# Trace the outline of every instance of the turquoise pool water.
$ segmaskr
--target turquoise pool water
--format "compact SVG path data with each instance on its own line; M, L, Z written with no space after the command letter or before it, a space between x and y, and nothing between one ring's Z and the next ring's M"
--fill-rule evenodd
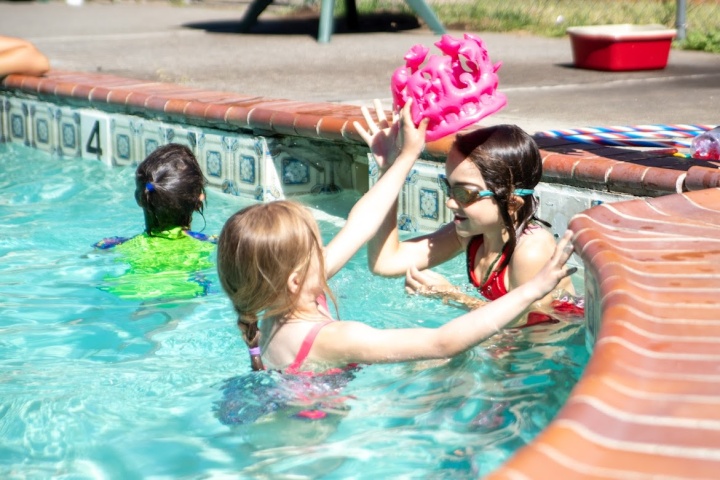
M225 425L218 417L226 381L250 372L247 351L237 332L232 308L220 291L214 269L203 272L212 284L209 296L188 300L143 302L122 300L100 289L107 273L123 271L112 253L94 251L90 245L106 236L130 236L143 230L142 215L133 198L133 169L111 169L98 162L51 159L33 149L0 144L0 473L0 478L77 479L116 478L476 478L493 470L541 431L558 412L588 359L582 325L573 322L506 332L452 361L363 367L341 390L326 392L326 400L341 407L324 420L299 420L283 409L245 425ZM405 296L401 279L374 278L367 270L364 251L330 282L339 299L341 318L362 320L379 327L438 326L459 311L431 300ZM332 236L357 196L349 193L301 198L315 208L324 236ZM204 233L218 233L224 220L247 202L210 190ZM463 283L461 258L440 270ZM203 218L195 217L193 228L202 229Z

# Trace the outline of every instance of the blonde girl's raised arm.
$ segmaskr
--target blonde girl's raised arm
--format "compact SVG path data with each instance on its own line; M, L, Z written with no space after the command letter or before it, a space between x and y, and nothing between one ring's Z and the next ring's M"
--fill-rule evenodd
M552 257L535 277L497 300L454 319L436 329L423 328L403 329L375 329L359 322L336 322L327 326L318 337L312 356L338 362L386 363L450 357L466 351L496 333L521 315L529 305L556 289L559 282L576 270L565 265L573 250L570 241L572 233L568 231L557 246Z
M375 275L390 276L401 276L412 266L424 269L443 263L456 255L461 247L453 225L449 224L429 234L400 242L397 221L397 195L392 201L389 209L375 234L368 240L368 267ZM362 107L362 112L367 124L367 130L361 123L353 122L356 130L370 148L382 176L393 162L402 144L402 137L397 116L393 113L393 121L389 122L380 102L375 100L376 121L366 107Z
M400 120L403 139L401 151L390 168L367 193L362 196L351 210L344 226L328 245L325 249L325 263L327 278L331 277L377 232L393 205L412 167L422 151L427 125L427 120L423 120L417 129L413 123L410 113L411 102L408 102L402 110Z

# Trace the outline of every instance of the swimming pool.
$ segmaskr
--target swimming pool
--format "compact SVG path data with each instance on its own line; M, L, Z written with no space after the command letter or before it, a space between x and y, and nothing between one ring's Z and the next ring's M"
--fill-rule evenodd
M343 390L328 396L342 405L342 413L317 422L295 418L282 410L248 425L224 425L217 416L226 380L249 373L247 351L237 332L232 308L220 291L213 269L203 272L213 285L208 296L189 300L140 302L121 300L101 290L105 274L123 269L112 254L93 251L91 244L105 236L138 234L143 228L142 216L133 199L133 167L109 168L97 161L48 158L44 153L17 145L0 145L0 215L3 233L0 237L0 329L0 429L2 433L0 477L147 478L159 477L306 478L430 478L474 478L492 471L544 429L564 403L588 358L583 325L568 323L505 332L467 354L448 362L369 366L361 369ZM340 317L361 320L378 327L439 325L458 312L435 301L405 296L401 280L374 277L368 272L363 250L330 282L339 299ZM346 192L329 196L302 196L301 201L315 208L324 236L333 235L358 194ZM218 233L225 218L250 201L209 190L205 233ZM444 266L444 272L461 283L459 263ZM192 227L202 229L204 219L195 217Z

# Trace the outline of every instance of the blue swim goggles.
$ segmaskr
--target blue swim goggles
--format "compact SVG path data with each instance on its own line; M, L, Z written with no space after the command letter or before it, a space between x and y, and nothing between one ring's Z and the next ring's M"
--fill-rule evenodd
M441 187L446 196L452 198L461 205L465 206L475 202L484 198L492 197L496 194L489 190L480 190L468 188L458 185L450 186L446 178L442 178ZM532 195L535 191L532 189L516 189L513 193L514 195L523 196Z

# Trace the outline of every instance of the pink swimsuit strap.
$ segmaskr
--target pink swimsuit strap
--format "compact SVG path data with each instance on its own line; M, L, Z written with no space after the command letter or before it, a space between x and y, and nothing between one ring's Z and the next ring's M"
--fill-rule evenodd
M286 369L286 373L296 374L300 372L300 368L307 357L312 347L317 335L322 328L328 324L333 322L335 320L327 320L327 321L318 323L312 327L304 339L293 363Z

